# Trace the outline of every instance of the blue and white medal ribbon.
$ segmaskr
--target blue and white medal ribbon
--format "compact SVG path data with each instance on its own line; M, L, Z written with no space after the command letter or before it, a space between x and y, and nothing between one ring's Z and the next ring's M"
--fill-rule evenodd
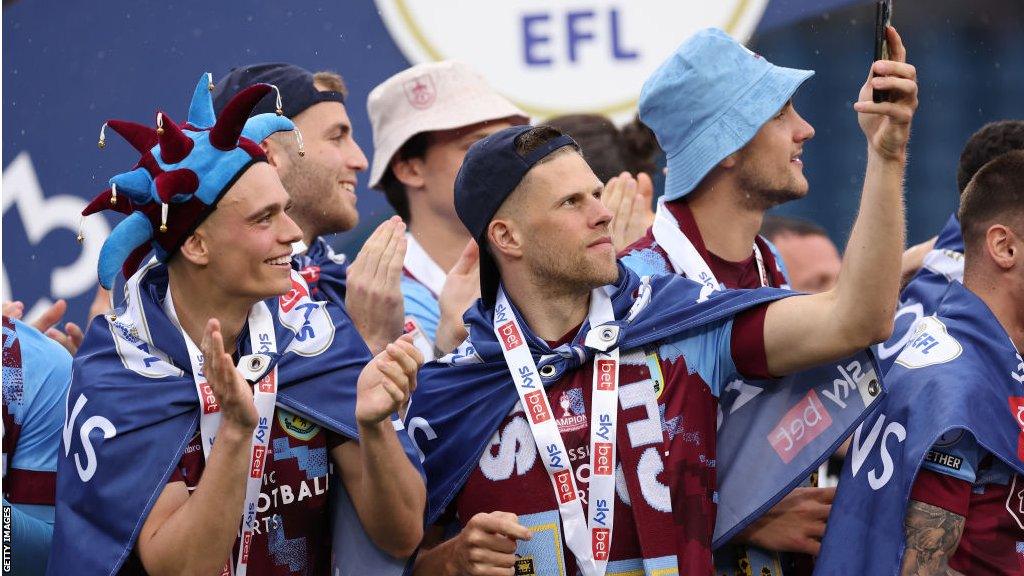
M271 355L278 351L272 316L265 302L259 302L251 309L248 319L250 341L253 353L239 359L238 369L249 381L266 372L253 389L254 402L258 415L258 424L252 435L245 495L242 513L241 543L238 558L233 572L234 576L245 576L247 569L256 516L258 502L267 455L277 391L277 365L269 373L266 369L271 360ZM180 330L188 350L194 380L201 407L200 428L204 459L208 459L210 450L215 440L221 418L220 407L204 374L204 354L179 324L169 290L164 303L165 311ZM221 576L232 576L230 560L221 571Z
M586 346L601 350L594 357L590 430L590 458L591 474L589 487L588 512L585 519L572 467L533 357L523 336L523 330L512 309L503 288L499 288L493 324L539 452L554 489L564 530L566 544L575 556L581 572L586 576L604 576L609 558L614 521L616 442L619 372L618 327L601 325L615 320L610 298L603 288L593 290L588 318L591 329L586 338Z

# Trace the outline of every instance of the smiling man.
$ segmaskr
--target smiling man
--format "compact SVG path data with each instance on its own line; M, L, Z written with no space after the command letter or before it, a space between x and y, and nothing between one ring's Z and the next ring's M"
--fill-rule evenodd
M108 288L121 270L127 277L124 306L93 322L74 364L59 472L55 543L48 568L50 574L243 574L260 575L329 574L331 553L326 497L331 465L337 466L366 532L379 547L396 557L409 555L420 539L425 486L390 420L394 411L409 398L422 357L405 337L372 359L346 314L333 303L312 301L308 284L291 266L292 244L302 238L302 231L287 214L291 201L258 144L271 134L294 129L291 120L274 114L249 115L251 108L273 88L263 83L241 90L215 118L208 88L208 75L203 75L195 91L187 123L180 126L160 112L156 128L114 120L107 122L143 155L134 170L112 177L109 188L88 205L85 214L110 208L128 215L105 242L99 262L100 283ZM138 268L150 251L156 258Z
M255 83L270 83L276 89L255 105L252 114L277 113L293 121L301 137L288 133L272 134L260 144L293 202L289 214L302 230L302 241L309 250L295 254L294 266L310 283L315 299L328 299L343 305L371 350L377 352L402 333L402 313L399 287L401 268L405 250L404 227L397 219L385 221L373 233L353 262L335 253L324 237L354 229L359 221L355 192L359 173L367 169L368 162L354 135L345 104L348 90L341 76L329 71L311 72L293 64L281 63L262 63L238 66L216 84L213 93L215 110L219 113L235 94Z

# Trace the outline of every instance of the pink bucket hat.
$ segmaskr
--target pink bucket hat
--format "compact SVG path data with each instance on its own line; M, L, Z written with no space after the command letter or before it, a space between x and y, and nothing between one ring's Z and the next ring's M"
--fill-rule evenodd
M491 88L483 78L463 63L455 61L442 61L416 65L392 76L373 89L368 97L367 106L373 134L374 151L369 184L372 189L378 186L393 157L407 141L418 133L453 129L491 120L510 118L517 123L528 123L529 116Z

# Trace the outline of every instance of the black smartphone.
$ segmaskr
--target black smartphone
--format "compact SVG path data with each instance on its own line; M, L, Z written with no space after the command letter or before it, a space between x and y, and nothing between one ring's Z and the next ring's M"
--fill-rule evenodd
M890 59L890 51L886 33L887 27L891 25L893 0L876 0L876 18L874 52L874 61ZM875 89L872 96L875 103L885 102L890 100L890 95L888 91Z

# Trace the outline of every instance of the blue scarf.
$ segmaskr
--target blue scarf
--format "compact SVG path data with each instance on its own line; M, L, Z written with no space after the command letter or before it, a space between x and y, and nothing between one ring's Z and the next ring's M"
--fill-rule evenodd
M905 544L904 521L912 486L927 452L943 433L958 429L966 430L987 450L1022 475L1024 470L1021 451L1024 425L1017 421L1018 408L1024 407L1024 364L1009 338L984 302L957 282L951 282L935 316L923 320L887 376L889 395L855 433L845 464L815 573L828 576L849 574L898 575Z
M883 373L888 372L899 353L911 336L910 331L914 323L920 318L934 314L951 281L962 281L964 244L957 215L952 214L939 235L932 251L927 255L923 266L902 291L899 308L896 314L893 334L888 341L876 347L876 351Z
M338 255L324 239L317 237L305 254L295 255L292 260L292 268L301 273L310 285L312 299L320 301L331 301L343 307L345 301L348 261L344 254Z
M433 523L453 500L473 470L494 432L518 400L500 346L493 333L493 310L480 302L464 315L471 337L453 353L422 368L418 388L405 424L423 455L428 478L427 523ZM832 392L838 368L856 361L863 363L863 372L868 374L872 359L866 352L838 363L782 379L752 396L747 389L722 394L721 403L725 417L718 439L720 503L731 503L724 516L720 511L715 541L725 541L801 482L843 439L863 418L867 411L855 388L841 380L840 400L846 399L847 410L832 410L833 424L787 464L781 460L769 443L768 433L816 387ZM726 320L751 307L796 294L790 291L774 289L716 291L706 302L697 303L702 285L677 275L666 275L642 279L622 266L618 282L608 287L619 329L617 345L624 351L645 347L717 321ZM539 370L553 364L554 373L541 379L547 387L591 360L595 351L582 345L590 326L585 322L573 342L553 350L532 331L514 308Z
M118 570L132 550L144 520L197 429L200 411L188 354L182 335L161 306L167 291L167 268L153 263L136 273L127 285L126 307L117 311L116 321L108 315L93 322L74 362L59 467L55 533L48 574L113 574ZM264 372L277 364L279 388L277 404L348 438L358 438L355 419L356 379L371 355L344 312L330 303L312 301L301 291L306 287L294 273L293 283L301 297L279 306L279 298L265 301L274 319L278 351ZM241 355L253 352L246 329L239 345ZM405 435L399 434L409 454L416 460Z

